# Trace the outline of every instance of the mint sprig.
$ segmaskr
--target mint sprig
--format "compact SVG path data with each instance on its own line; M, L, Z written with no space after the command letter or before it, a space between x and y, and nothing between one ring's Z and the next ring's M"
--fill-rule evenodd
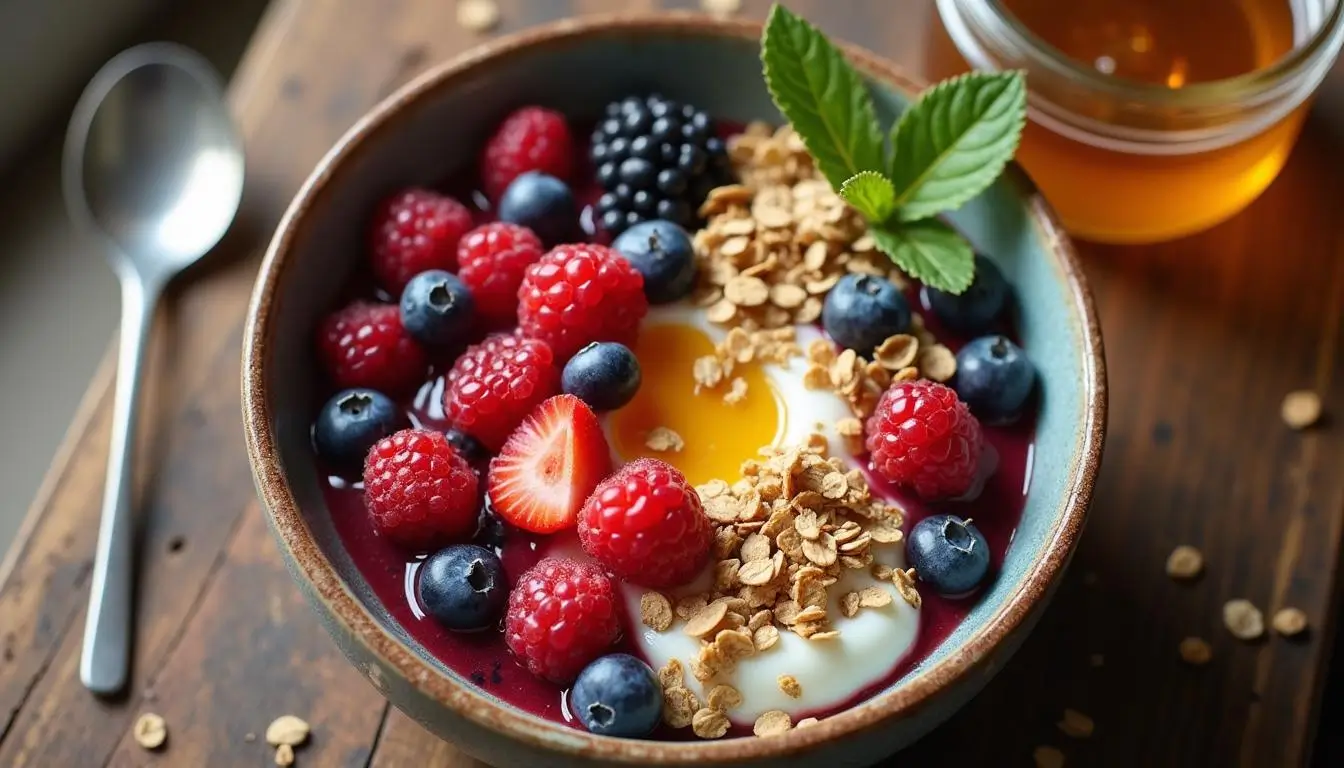
M880 170L883 156L883 141L870 96L860 76L848 63L841 52L817 29L801 18L777 6L770 15L763 32L761 56L767 85L781 111L797 131L818 167L837 190L845 180L864 170Z
M840 197L870 221L886 221L894 211L897 199L895 188L891 180L877 172L866 170L857 173L842 183L838 191Z
M956 231L933 217L960 207L990 186L1013 156L1020 141L1026 114L1026 87L1021 72L973 73L946 80L926 90L890 130L890 152L885 151L870 95L862 79L835 46L815 27L778 4L773 6L761 41L765 82L777 107L793 126L819 168L838 194L867 220L876 245L905 272L931 286L952 293L962 293L974 279L973 248Z
M915 221L958 208L993 183L1015 152L1025 121L1026 86L1021 76L971 73L938 83L923 93L919 101L903 113L891 132L892 160L888 167L893 185L900 191L896 201L902 220Z

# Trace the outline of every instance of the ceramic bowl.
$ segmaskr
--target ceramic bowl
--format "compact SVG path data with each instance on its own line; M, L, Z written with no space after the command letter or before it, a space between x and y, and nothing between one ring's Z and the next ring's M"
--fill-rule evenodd
M246 326L243 401L247 443L259 493L291 573L342 650L384 696L432 731L479 758L501 766L682 765L866 765L910 743L947 718L978 691L1026 637L1063 574L1084 524L1102 445L1105 417L1104 362L1096 317L1077 259L1049 208L1016 168L951 218L975 243L997 261L1020 295L1020 337L1040 370L1042 399L1027 505L1001 573L958 629L892 688L813 727L768 739L674 742L605 738L553 724L503 704L429 656L390 617L346 554L330 521L310 455L309 431L318 367L310 349L315 327L362 255L365 215L381 196L406 183L433 184L467 165L501 114L522 103L551 104L574 116L596 116L605 102L642 87L698 104L720 119L780 121L763 86L758 55L759 25L684 15L590 18L542 27L480 47L421 76L381 103L347 132L316 168L288 209L264 259ZM852 48L847 52L870 82L879 113L889 121L921 86L872 53Z

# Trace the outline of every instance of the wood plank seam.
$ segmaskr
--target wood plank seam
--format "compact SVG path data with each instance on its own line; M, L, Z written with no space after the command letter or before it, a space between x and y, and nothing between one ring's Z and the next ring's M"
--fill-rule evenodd
M364 763L364 768L371 768L374 760L378 753L378 749L380 744L389 719L394 709L390 702L385 702L374 737L370 745L367 756Z

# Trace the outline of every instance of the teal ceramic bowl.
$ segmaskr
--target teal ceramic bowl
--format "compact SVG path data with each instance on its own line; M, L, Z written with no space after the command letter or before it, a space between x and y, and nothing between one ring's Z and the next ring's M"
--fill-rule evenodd
M552 104L575 116L595 116L606 101L643 86L698 104L722 119L780 121L762 84L758 54L759 26L686 15L593 18L543 27L484 46L428 72L381 103L353 127L321 161L285 214L260 271L246 328L243 398L247 443L260 497L295 580L342 650L384 696L435 733L488 762L503 766L679 765L864 766L909 744L950 716L983 686L1026 637L1059 583L1084 524L1102 447L1106 406L1102 346L1092 302L1068 239L1026 177L1015 169L952 217L971 240L998 262L1020 296L1020 337L1040 370L1041 406L1026 508L1000 574L961 625L920 664L880 695L809 727L778 737L686 742L635 741L594 736L542 720L505 705L435 660L394 621L352 564L333 528L310 457L309 436L317 367L309 348L315 327L360 259L364 215L383 194L408 183L435 183L467 165L499 116L520 103ZM870 52L848 51L868 79L880 113L889 121L920 86Z

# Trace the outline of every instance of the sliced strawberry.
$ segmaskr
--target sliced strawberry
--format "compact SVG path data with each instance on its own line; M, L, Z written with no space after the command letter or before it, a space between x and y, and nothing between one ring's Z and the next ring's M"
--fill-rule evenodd
M611 457L602 427L592 410L576 396L562 393L543 401L511 435L498 456L491 461L488 477L488 492L493 508L499 516L516 527L538 533L550 533L575 526L578 512L595 487L611 472Z

